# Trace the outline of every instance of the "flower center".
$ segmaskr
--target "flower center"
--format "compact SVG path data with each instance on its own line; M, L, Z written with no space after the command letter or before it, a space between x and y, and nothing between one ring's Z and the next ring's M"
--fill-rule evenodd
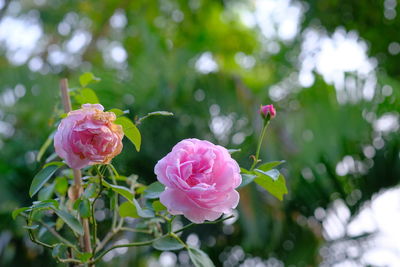
M181 172L181 176L186 182L191 187L202 184L204 186L213 184L213 179L212 172L214 164L214 160L216 157L215 153L211 150L206 150L202 151L197 152L199 153L194 153L188 156L187 160L181 164L180 168Z

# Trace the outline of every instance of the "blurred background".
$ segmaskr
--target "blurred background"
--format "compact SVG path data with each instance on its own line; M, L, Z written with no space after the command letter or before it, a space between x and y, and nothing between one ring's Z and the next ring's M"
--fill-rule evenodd
M257 112L260 104L274 103L278 114L272 124L260 156L265 160L287 160L281 170L286 175L289 192L282 203L254 184L240 190L241 200L235 221L194 227L192 234L183 236L192 246L199 246L208 253L217 266L400 266L400 260L400 152L399 118L400 106L400 10L397 0L302 1L298 0L190 0L186 1L170 0L136 1L123 0L79 1L45 0L0 0L0 266L56 266L51 254L30 242L20 219L13 221L9 213L17 207L29 205L32 201L28 195L31 179L44 163L35 160L40 147L54 129L53 111L61 107L58 84L61 77L68 77L71 87L78 86L78 76L88 70L103 80L93 86L105 108L129 109L132 117L157 110L166 110L175 113L174 117L156 117L146 120L140 127L144 140L139 153L126 141L123 153L113 161L121 173L127 175L136 173L144 183L154 182L153 166L181 139L192 137L209 140L229 148L242 148L241 152L233 155L243 167L250 167L249 156L254 153L262 122ZM156 252L149 248L137 249L118 249L107 255L99 266L190 266L187 252ZM119 242L133 239L121 236Z

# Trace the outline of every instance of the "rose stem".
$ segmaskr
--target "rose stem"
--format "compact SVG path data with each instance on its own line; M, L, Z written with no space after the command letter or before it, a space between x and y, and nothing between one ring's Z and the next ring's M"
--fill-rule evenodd
M64 111L67 113L71 111L72 109L69 95L68 90L68 80L65 78L60 80L60 86ZM83 239L84 251L87 252L91 252L91 246L90 235L89 222L87 218L81 218L83 226L84 234ZM73 169L74 181L74 186L76 191L75 194L78 198L82 194L83 190L81 182L81 171L78 169Z

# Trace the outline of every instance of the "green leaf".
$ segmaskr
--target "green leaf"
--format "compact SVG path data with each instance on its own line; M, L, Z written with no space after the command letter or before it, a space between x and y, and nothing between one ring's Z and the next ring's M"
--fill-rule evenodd
M99 100L96 94L92 89L88 88L83 88L85 89L81 89L78 94L75 95L75 97L76 101L80 104L85 104L89 103L91 104L95 104L99 103Z
M188 250L190 258L195 267L211 267L215 266L211 260L206 253L199 249L191 247L189 247Z
M157 249L158 250L163 251L178 250L184 248L184 245L174 238L169 236L165 237L160 239L158 239L152 243L153 248Z
M148 209L142 209L137 200L135 199L132 200L132 201L136 208L137 212L138 215L143 218L151 218L155 216L154 212L152 210Z
M88 262L92 255L90 252L82 252L84 253L79 253L77 254L77 258L83 262Z
M43 168L33 179L29 192L30 197L33 197L43 186L51 177L61 166L60 165L56 165L52 164L54 165L48 165Z
M171 112L165 111L154 111L156 112L151 112L146 115L147 117L152 116L171 116L175 115Z
M97 185L96 183L92 183L88 185L83 194L84 197L87 198L91 198L95 197L95 194L97 189Z
M79 78L80 85L83 87L86 87L89 83L94 82L99 82L101 79L95 76L93 73L89 72L84 72Z
M117 204L118 200L118 194L111 190L108 190L107 194L110 200L110 210L112 210L112 211L116 209L118 202Z
M81 235L83 235L83 228L80 222L73 216L65 211L58 209L54 209L54 210L59 217L69 226L72 230Z
M134 195L129 188L117 185L110 184L107 182L103 180L103 185L107 188L109 188L115 192L121 195L129 201L132 202Z
M53 132L52 132L43 144L39 150L38 155L37 153L36 161L39 162L47 149L51 144L54 136L55 135L55 131Z
M147 186L143 185L139 185L139 186L135 188L135 192L138 194L143 194L144 192L147 188Z
M140 118L139 117L138 124L139 124L146 119L152 116L173 116L174 114L170 112L166 111L156 111L154 112L148 113L148 114Z
M53 183L47 186L48 187L44 187L39 191L38 198L40 200L47 200L51 198L53 194L55 186L55 183Z
M251 183L257 176L253 174L241 174L242 180L241 184L237 187L240 188L241 188Z
M288 193L286 186L285 179L284 177L281 173L276 181L275 181L269 176L259 173L259 174L254 180L255 182L269 192L274 196L280 200L283 200L283 195Z
M255 169L256 174L257 173L260 173L264 175L268 176L274 180L275 181L277 181L278 177L279 177L280 173L278 170L274 169L268 171L264 171L257 169Z
M140 218L140 217L137 212L136 206L130 202L128 201L127 201L123 203L119 206L119 213L121 217L125 217Z
M120 116L125 115L123 114L128 114L129 112L129 110L126 110L124 111L120 109L114 108L113 109L107 110L107 112L111 112L115 114L117 117Z
M228 149L228 152L231 154L238 152L241 152L241 149Z
M56 231L58 231L63 227L64 223L64 222L61 218L57 218L55 225L55 226Z
M82 218L89 218L91 214L90 211L90 202L87 198L83 198L81 202L79 204L78 211L79 209L79 214L80 214Z
M68 181L66 177L57 177L55 180L55 188L56 192L57 192L61 195L65 195L68 189Z
M240 168L240 172L246 174L255 174L253 172L243 168Z
M58 208L59 204L58 202L52 199L47 199L49 200L37 201L33 202L33 205L31 207L32 210L45 209L50 208L54 208L52 207Z
M18 215L25 211L29 210L31 208L29 207L20 207L22 208L15 209L12 213L12 218L15 220Z
M283 160L281 161L273 161L265 163L257 167L257 169L264 171L267 171L272 169L286 162Z
M152 208L153 206L154 211L158 212L166 210L166 208L158 199L156 202L155 200L152 204Z
M138 129L132 121L126 117L119 117L113 122L116 124L122 125L123 131L126 136L134 145L137 151L140 151L141 143L141 135Z
M50 166L57 166L61 167L61 166L65 165L65 163L60 161L51 161L53 162L49 162L44 165L42 169L43 169Z
M74 210L78 210L79 208L79 206L82 201L82 199L80 198L78 199L74 202L72 207Z
M64 258L65 256L66 251L67 253L67 246L63 245L65 244L59 243L55 245L52 251L52 256L55 258Z
M152 199L159 198L160 194L165 190L165 186L159 182L156 181L149 185L145 191L144 192L144 196L145 198Z

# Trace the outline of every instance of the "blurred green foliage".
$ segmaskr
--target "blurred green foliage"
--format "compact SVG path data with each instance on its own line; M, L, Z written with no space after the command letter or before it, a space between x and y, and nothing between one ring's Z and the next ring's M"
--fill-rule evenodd
M38 22L43 31L33 55L23 65L11 62L9 49L3 40L0 55L0 129L0 266L53 266L49 253L30 243L22 227L23 221L13 221L10 214L13 209L31 203L28 193L32 178L53 151L49 148L40 162L34 161L38 150L55 127L56 114L61 108L58 84L60 78L67 77L72 88L78 87L80 73L90 71L103 79L92 86L106 109L116 108L130 111L131 118L143 116L154 110L167 110L175 113L175 117L150 118L139 125L143 139L140 153L127 141L123 153L113 161L120 172L126 175L135 174L147 184L155 180L153 168L157 160L169 152L173 145L183 138L195 137L242 150L234 155L243 167L249 167L262 123L257 111L260 104L274 103L279 114L271 124L266 143L261 150L261 159L287 161L281 170L287 178L289 192L282 204L253 185L240 190L239 220L233 225L203 226L196 227L202 246L217 265L237 265L228 257L237 244L244 250L246 258L259 257L265 260L274 257L286 265L313 266L321 262L320 247L326 243L320 218L313 216L316 208L328 209L336 199L343 199L353 216L374 193L398 184L400 175L400 137L397 130L382 133L373 127L376 119L387 113L398 117L400 109L399 55L387 48L394 42L400 42L398 32L400 21L398 17L390 18L382 1L293 1L292 5L301 3L302 12L297 35L289 41L262 35L260 27L247 27L240 19L238 12L242 7L254 8L252 1L176 1L114 1L55 1L5 1L8 10L1 14L3 23L9 17L22 19L27 16ZM355 31L367 42L369 56L377 59L375 92L371 100L360 98L356 101L338 102L338 90L315 71L315 82L307 89L296 82L300 67L303 33L312 29L331 35L338 27L348 32ZM146 266L149 256L158 257L151 249L132 250L105 263L104 266ZM205 52L210 52L218 67L218 71L203 74L195 65ZM278 99L271 97L271 87L282 82L290 83L285 96ZM237 60L239 52L252 56L255 65L246 69ZM347 157L356 167L340 175L337 165ZM75 43L84 42L78 50L68 43L78 33ZM280 48L272 54L266 47L272 42ZM61 61L54 60L54 51L62 51ZM391 86L391 94L384 91L385 86ZM364 153L367 146L375 153Z

